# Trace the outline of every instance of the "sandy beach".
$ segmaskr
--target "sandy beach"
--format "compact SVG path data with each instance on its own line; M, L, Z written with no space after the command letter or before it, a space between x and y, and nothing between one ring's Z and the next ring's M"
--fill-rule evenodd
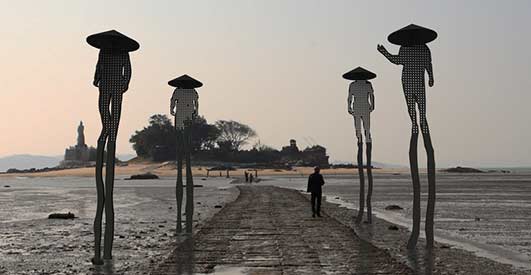
M157 163L145 162L133 163L126 166L116 166L115 173L118 176L128 176L136 174L140 174L149 172L164 177L176 177L176 171L175 164L171 162ZM94 177L95 167L87 167L83 168L76 168L59 170L44 172L26 173L0 174L0 178L19 177ZM291 170L279 169L257 169L259 176L303 176L308 175L313 172L313 167L296 167ZM326 175L349 175L357 173L357 169L351 168L340 168L336 169L323 169L322 173ZM386 174L401 173L409 172L408 168L385 168L383 169L373 169L374 173ZM192 170L193 176L206 177L208 167L204 166L194 166ZM236 169L230 171L229 174L232 177L242 177L245 171L254 171L254 169ZM226 170L221 171L210 171L209 175L212 177L226 177Z

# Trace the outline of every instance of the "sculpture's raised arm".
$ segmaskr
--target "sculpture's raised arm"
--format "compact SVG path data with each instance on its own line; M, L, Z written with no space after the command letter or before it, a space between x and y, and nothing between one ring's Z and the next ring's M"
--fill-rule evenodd
M400 60L400 56L398 55L393 55L388 52L383 45L378 44L377 49L380 53L386 57L391 63L396 64L401 64Z

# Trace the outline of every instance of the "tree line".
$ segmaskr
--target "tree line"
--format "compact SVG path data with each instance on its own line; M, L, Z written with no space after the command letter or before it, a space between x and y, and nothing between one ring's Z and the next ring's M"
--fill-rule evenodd
M203 116L198 116L194 121L191 127L192 138L191 145L191 149L196 159L220 161L247 162L273 162L280 159L280 152L268 146L262 145L259 142L253 145L251 150L243 150L243 147L248 144L253 139L257 137L256 131L246 124L231 120L219 120L210 125ZM157 114L150 117L148 125L141 130L138 130L131 136L130 141L138 157L159 161L171 160L175 159L176 151L176 130L168 116L161 114Z

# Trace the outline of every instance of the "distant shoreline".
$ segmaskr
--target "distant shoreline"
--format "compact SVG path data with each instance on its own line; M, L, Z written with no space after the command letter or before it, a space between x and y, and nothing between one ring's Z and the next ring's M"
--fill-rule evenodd
M0 177L93 177L95 169L92 165L87 167L69 168L55 168L29 169L19 170L21 173L14 173L0 172ZM175 166L173 162L134 162L126 165L116 166L115 174L118 176L128 176L147 173L152 173L162 177L171 177L176 176ZM254 172L255 169L258 173L258 176L297 176L308 175L313 172L313 167L293 167L291 170L287 169L281 169L265 168L261 169L247 168L237 168L229 171L229 177L242 177L245 171ZM471 173L507 173L510 171L503 169L495 170L491 169L489 170L465 169L465 173L460 170L454 171L455 167L449 169L441 169L437 171L440 173L450 173L454 174ZM322 169L322 173L326 175L339 175L358 174L358 168L330 168L328 169ZM373 168L373 173L378 174L402 174L404 173L409 174L409 168ZM195 177L207 177L207 170L211 168L207 166L194 166L192 170ZM227 177L227 170L211 170L208 174L211 177ZM420 171L424 172L425 168Z

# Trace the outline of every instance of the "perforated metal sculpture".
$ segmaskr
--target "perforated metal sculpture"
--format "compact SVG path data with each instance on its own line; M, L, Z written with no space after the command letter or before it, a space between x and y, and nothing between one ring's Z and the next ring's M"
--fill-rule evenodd
M428 248L432 248L434 239L433 233L434 221L434 213L436 196L435 169L435 160L434 153L426 116L425 70L428 74L429 79L428 83L431 88L434 84L431 57L431 52L426 44L436 39L438 34L435 31L419 26L411 24L389 35L388 40L392 43L400 46L399 55L391 55L382 45L378 45L377 49L391 62L398 65L403 65L402 76L402 84L408 110L412 125L412 130L409 155L414 197L413 204L413 230L407 246L411 249L415 247L418 239L420 227L420 184L418 170L417 152L418 132L418 127L416 115L416 107L418 106L420 117L420 126L427 155L428 181L428 197L425 226L426 238L426 244Z
M365 205L365 189L363 165L363 139L361 127L363 121L363 126L366 144L366 162L368 182L368 187L366 203L367 209L367 221L372 224L372 207L371 202L373 183L371 158L372 150L372 142L370 130L370 113L374 110L375 104L374 93L372 85L368 80L375 78L376 74L359 67L344 74L343 77L349 80L355 80L349 85L348 104L348 112L353 116L358 146L357 160L360 183L359 202L359 208L356 223L362 222Z
M129 83L131 76L131 67L129 53L138 49L139 45L136 41L114 30L87 36L87 42L100 50L93 83L99 90L99 108L102 124L102 130L98 139L97 146L96 168L97 206L94 224L95 244L95 253L92 262L97 265L103 264L100 254L102 213L105 208L105 217L104 254L103 259L112 259L112 248L114 233L114 221L113 198L114 175L116 140L120 118L122 99L122 94L128 90ZM103 179L103 172L104 152L106 143L107 145L105 183Z
M176 189L177 211L177 222L176 233L182 233L182 222L181 217L183 194L183 182L182 178L183 154L185 159L186 169L186 233L192 233L194 203L193 205L193 180L191 166L191 130L193 122L198 113L199 108L198 99L198 94L195 88L201 87L202 83L187 75L183 75L168 82L170 86L176 87L171 98L170 107L170 111L171 115L175 116L175 124L177 139L177 174Z

